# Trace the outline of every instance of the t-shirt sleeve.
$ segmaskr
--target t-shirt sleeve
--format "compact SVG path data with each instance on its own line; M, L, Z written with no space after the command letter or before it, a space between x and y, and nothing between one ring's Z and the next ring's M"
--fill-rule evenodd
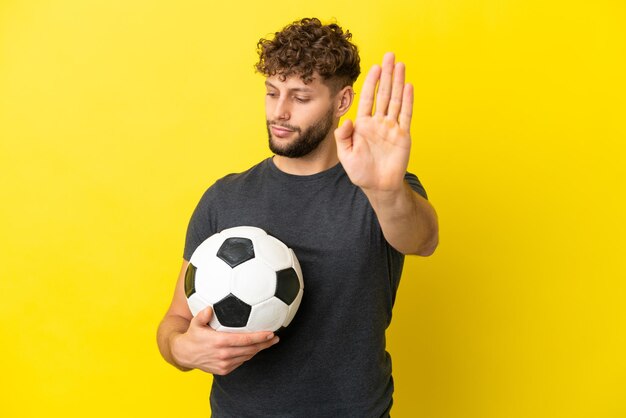
M215 217L211 215L215 212L216 192L216 185L213 185L204 193L192 214L187 229L183 257L185 260L189 261L194 251L203 241L216 232Z
M428 199L428 197L424 187L423 186L417 176L411 173L407 172L404 178L413 190L419 194L426 199Z

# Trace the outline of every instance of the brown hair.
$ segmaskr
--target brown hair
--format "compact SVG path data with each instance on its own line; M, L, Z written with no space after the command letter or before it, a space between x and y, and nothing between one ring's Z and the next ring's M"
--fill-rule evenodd
M259 61L255 66L256 70L268 77L278 75L283 82L288 77L294 75L300 76L305 83L311 82L316 71L331 89L333 94L348 85L353 85L360 73L360 60L357 47L350 40L352 35L348 30L344 31L335 23L324 25L316 18L304 18L285 27L280 32L276 32L273 39L260 39L257 45L257 51L259 55Z

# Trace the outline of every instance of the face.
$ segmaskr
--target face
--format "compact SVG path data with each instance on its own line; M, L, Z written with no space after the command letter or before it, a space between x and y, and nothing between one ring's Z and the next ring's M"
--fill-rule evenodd
M293 158L300 158L314 151L331 133L335 126L335 113L334 104L330 89L320 81L319 77L315 77L310 83L306 84L298 76L292 76L283 81L277 75L266 79L266 116L270 150L277 155Z

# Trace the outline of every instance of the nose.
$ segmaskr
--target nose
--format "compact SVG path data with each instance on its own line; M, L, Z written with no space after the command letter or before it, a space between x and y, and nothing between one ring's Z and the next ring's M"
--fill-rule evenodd
M290 112L287 101L282 97L277 100L276 105L274 109L273 116L275 120L289 120L290 116Z

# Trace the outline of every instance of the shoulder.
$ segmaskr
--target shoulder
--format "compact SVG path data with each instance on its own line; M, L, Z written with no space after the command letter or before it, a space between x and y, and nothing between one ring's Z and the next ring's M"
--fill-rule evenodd
M260 181L264 176L265 171L267 171L267 158L245 171L237 173L232 173L225 175L217 180L207 188L205 190L198 203L198 207L202 209L206 209L216 204L223 198L224 194L236 192L243 187L250 187L256 182Z
M269 169L268 158L242 172L236 172L225 175L217 180L206 190L205 194L210 194L226 190L238 185L245 184L251 180L261 178L266 174Z
M269 158L262 161L242 172L228 174L217 180L212 187L221 188L227 186L231 186L239 184L242 184L254 179L262 178L267 174L270 169Z

